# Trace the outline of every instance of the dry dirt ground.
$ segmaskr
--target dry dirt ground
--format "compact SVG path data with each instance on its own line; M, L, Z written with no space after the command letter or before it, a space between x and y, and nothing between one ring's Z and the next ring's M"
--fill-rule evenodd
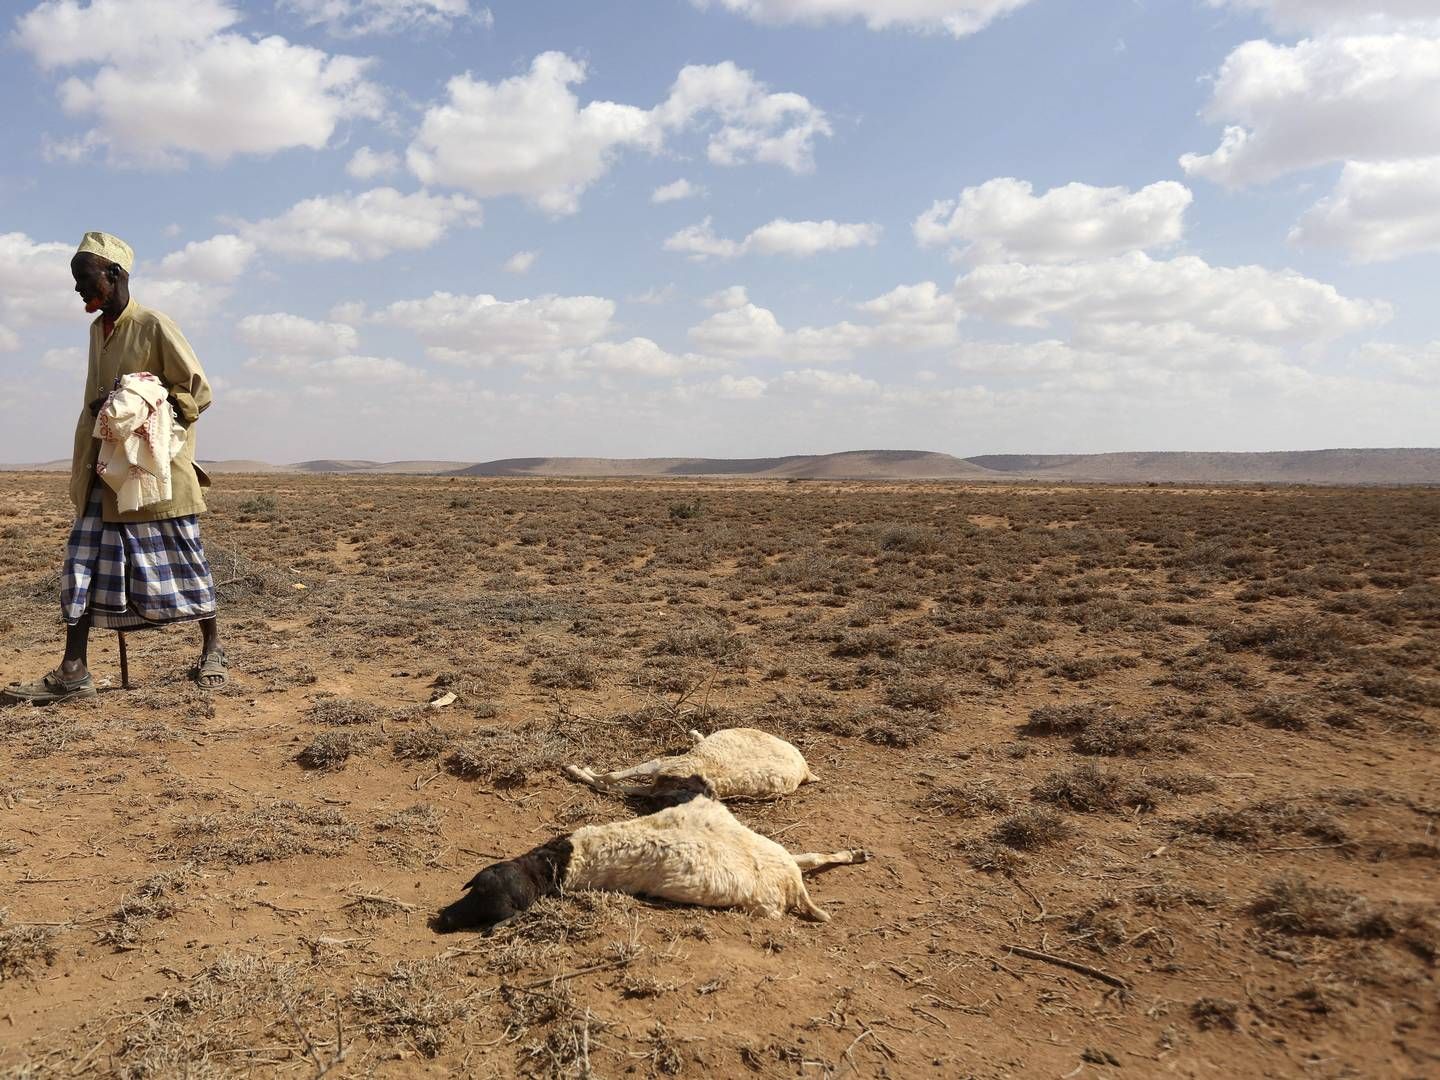
M111 685L88 703L0 710L0 1077L361 1076L1419 1077L1440 1075L1436 969L1440 678L1440 496L1425 490L1099 488L933 484L614 482L227 476L204 523L235 677L225 692L202 694L169 657L198 643L191 627L130 636L135 690L119 690L114 635L96 633L91 666ZM796 851L869 847L877 860L820 874L810 888L833 922L774 921L591 893L546 902L495 936L437 936L426 923L476 869L582 824L625 818L634 808L576 787L558 772L567 760L615 767L684 746L684 729L763 727L800 745L823 780L778 803L737 805L741 818ZM40 676L58 656L56 573L71 516L57 475L0 474L0 683Z

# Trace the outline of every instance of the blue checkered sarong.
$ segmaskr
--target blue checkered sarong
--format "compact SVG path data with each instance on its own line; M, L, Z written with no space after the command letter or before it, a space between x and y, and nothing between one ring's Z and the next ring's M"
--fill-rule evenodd
M77 519L67 545L61 592L62 611L67 624L75 625L90 611L94 627L122 630L138 629L168 622L208 618L216 613L216 598L212 575L201 541L197 517L193 515L151 522L104 523L102 495L98 481L92 488L85 512Z

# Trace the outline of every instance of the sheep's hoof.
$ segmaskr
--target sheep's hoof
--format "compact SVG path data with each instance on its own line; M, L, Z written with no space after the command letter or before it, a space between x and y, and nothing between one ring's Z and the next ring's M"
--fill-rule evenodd
M852 864L858 864L868 862L875 858L874 852L864 849L854 849L849 852Z

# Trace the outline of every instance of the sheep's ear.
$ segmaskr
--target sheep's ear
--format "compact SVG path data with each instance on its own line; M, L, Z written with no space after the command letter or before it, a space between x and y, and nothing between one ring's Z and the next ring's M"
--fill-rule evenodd
M467 891L474 889L479 883L484 870L481 870L468 881L462 888Z

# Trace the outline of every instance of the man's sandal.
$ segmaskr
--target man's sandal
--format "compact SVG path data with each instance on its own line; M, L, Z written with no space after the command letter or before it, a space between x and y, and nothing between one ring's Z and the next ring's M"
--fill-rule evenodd
M218 649L203 654L195 671L195 680L198 687L207 690L220 689L228 684L228 662L223 649Z
M72 682L65 680L57 669L48 674L41 680L27 684L9 686L0 692L0 704L10 705L27 703L39 706L48 705L74 698L87 698L96 696L97 692L93 679L88 672L82 679Z

